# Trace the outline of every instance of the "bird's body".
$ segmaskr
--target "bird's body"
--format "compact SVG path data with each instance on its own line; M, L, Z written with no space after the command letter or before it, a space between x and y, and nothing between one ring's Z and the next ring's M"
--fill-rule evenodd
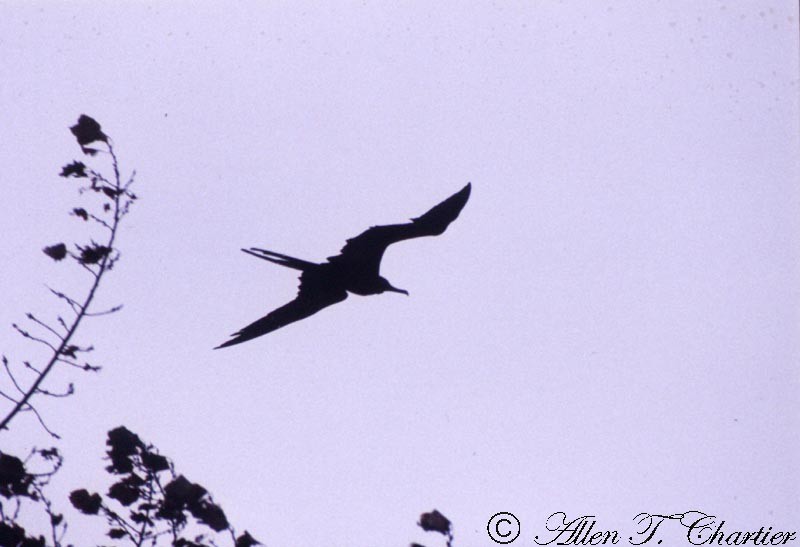
M390 244L417 237L440 235L459 214L469 198L471 185L467 184L463 189L409 223L371 227L359 235L348 240L338 255L328 257L327 261L321 264L307 261L259 248L241 249L246 253L274 263L301 271L299 292L295 299L235 333L230 340L222 344L218 348L231 346L266 334L293 322L306 318L324 308L347 299L348 292L364 296L392 292L409 294L404 290L393 287L380 273L380 262L386 249Z

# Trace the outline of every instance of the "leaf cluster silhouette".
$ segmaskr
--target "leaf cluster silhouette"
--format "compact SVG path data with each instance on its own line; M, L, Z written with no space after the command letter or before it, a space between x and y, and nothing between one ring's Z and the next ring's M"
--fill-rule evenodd
M142 441L139 436L122 426L107 432L107 455L110 463L105 470L117 479L109 488L105 497L82 488L70 493L70 503L83 514L104 516L108 524L107 537L116 540L123 540L139 545L165 537L169 538L172 545L182 545L188 547L211 547L214 533L228 531L235 547L251 547L259 543L247 532L237 537L221 507L214 502L205 487L190 481L184 476L175 474L173 463L153 446ZM199 534L194 531L191 538L184 537L192 523L195 529L209 529Z
M451 521L435 508L433 511L421 514L418 524L425 532L435 532L443 535L446 539L446 547L452 547L453 543L453 533ZM426 547L413 542L410 547Z
M23 500L29 501L42 507L48 517L54 541L53 545L57 544L58 534L67 528L62 514L56 513L51 502L45 494L45 490L51 479L59 471L64 461L56 448L48 449L32 449L25 460L0 451L0 518L0 546L43 547L47 544L43 534L37 537L29 536L27 531L16 521L21 509ZM34 471L29 470L29 465L34 465L39 468Z
M92 118L86 115L81 115L77 123L69 129L76 138L83 152L89 155L94 155L99 151L96 149L88 148L86 145L99 141L108 143L108 137L103 132L99 123Z
M83 162L77 161L73 161L73 162L63 167L60 176L66 178L71 177L80 178L84 178L88 177L86 170L86 166Z

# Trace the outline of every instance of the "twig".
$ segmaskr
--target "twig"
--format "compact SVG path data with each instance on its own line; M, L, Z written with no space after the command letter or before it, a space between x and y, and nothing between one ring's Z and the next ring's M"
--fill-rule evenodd
M51 430L44 421L38 410L29 403L25 401L25 411L32 411L35 416L44 430L54 438L57 439L61 439L60 435ZM19 408L19 402L17 406Z
M26 392L20 387L11 369L7 358L5 356L2 358L3 364L7 374L15 387L22 395Z
M81 311L79 303L61 292L55 290L49 287L47 287L49 291L57 297L64 300L69 304L73 311L77 314ZM69 328L63 323L62 319L62 324L65 328L68 332Z
M121 310L123 306L121 304L100 312L92 312L90 313L88 312L84 315L87 317L95 317L113 314Z
M28 313L27 316L30 320L39 325L53 334L58 338L61 339L62 335L56 331L51 327L42 321L35 317L32 313Z
M55 352L56 348L52 344L45 340L34 336L20 327L16 324L12 324L12 328L14 328L19 334L23 336L23 337L42 344L45 345Z

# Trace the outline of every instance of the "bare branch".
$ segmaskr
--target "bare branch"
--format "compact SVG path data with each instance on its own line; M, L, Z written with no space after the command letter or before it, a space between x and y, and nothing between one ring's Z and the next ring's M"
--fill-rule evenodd
M36 409L30 403L31 397L36 393L56 397L69 395L74 389L71 383L65 394L54 393L40 387L58 362L89 371L95 371L100 369L86 363L82 367L67 357L75 357L76 352L89 351L93 348L82 348L70 343L84 317L106 315L119 310L122 306L116 306L106 311L88 313L104 274L112 268L119 256L114 247L121 218L126 214L130 203L134 198L129 189L134 179L134 172L123 186L120 175L118 159L111 142L99 128L99 124L87 116L82 116L79 123L87 119L96 126L96 131L107 145L113 169L113 179L109 180L101 173L93 169L87 170L92 186L78 190L90 189L104 194L111 200L104 203L103 209L111 213L111 221L92 214L91 218L108 230L108 238L102 245L92 241L91 246L83 247L76 245L78 253L69 253L80 266L92 275L93 280L83 301L79 301L48 287L51 293L68 304L75 315L70 324L59 316L58 323L65 332L61 333L29 314L29 318L58 338L60 342L56 345L32 335L15 324L14 328L24 337L45 345L53 352L50 358L41 370L25 361L24 365L38 376L24 392L14 379L14 384L23 394L0 423L0 431L7 429L13 418L21 412L30 410L34 413L45 430L53 436L58 437L46 425ZM83 150L88 153L81 136L73 130ZM123 195L129 197L124 203L120 199Z
M42 344L45 345L54 351L57 351L55 346L43 339L34 336L20 327L16 324L12 324L12 326L19 334L23 336L23 337Z
M109 231L113 229L111 225L110 225L104 220L97 216L93 214L89 214L89 218L101 225L105 228L109 230Z
M78 262L82 268L83 268L95 278L95 284L99 284L99 280L100 276L105 268L105 267L97 272L88 265L80 261L79 257L76 256L75 258Z
M88 172L93 183L101 182L111 188L114 188L114 185L109 181L99 172L89 168Z
M3 355L2 362L7 374L10 379L15 387L20 393L24 395L25 391L21 388L16 379L11 369L7 358Z
M64 320L61 316L57 316L57 320L62 328L66 331L70 330L69 329L69 328Z
M18 401L6 393L4 391L0 390L0 397L2 397L6 399L15 404L18 402Z
M66 391L59 393L52 392L41 388L37 388L37 393L56 398L64 398L73 395L75 391L73 383L69 383Z
M78 363L62 357L58 357L58 362L71 366L76 368L83 369L83 365L81 365Z
M36 417L43 429L55 439L61 439L61 437L53 431L47 426L39 412L29 402L25 401L25 411L31 411Z
M136 170L134 169L126 183L123 185L122 190L127 193L129 188L133 183L136 175Z
M35 317L32 313L28 313L27 316L30 320L34 322L47 330L57 337L57 338L62 339L62 335L56 331L51 327L42 321Z
M37 374L41 374L41 372L38 368L33 365L28 361L24 361L23 364L26 368L36 373Z
M122 304L113 307L107 310L99 312L87 312L84 316L91 317L95 317L113 314L121 310L123 306Z
M47 287L49 291L57 297L67 302L75 313L77 314L81 312L80 304L76 301L63 293L55 290L49 287Z

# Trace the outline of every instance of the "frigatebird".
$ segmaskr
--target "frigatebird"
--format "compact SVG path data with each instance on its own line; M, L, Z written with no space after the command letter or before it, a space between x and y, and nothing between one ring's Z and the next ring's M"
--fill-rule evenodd
M356 237L348 239L338 255L327 258L326 262L318 264L260 248L241 249L246 253L273 263L301 271L299 291L295 299L234 333L231 339L214 349L235 345L269 333L291 323L308 317L329 306L345 300L349 292L363 296L378 294L389 291L408 295L408 291L394 287L386 278L380 276L380 263L387 246L397 242L418 237L441 235L458 216L469 198L471 187L469 182L463 189L432 208L421 216L407 223L371 227Z

